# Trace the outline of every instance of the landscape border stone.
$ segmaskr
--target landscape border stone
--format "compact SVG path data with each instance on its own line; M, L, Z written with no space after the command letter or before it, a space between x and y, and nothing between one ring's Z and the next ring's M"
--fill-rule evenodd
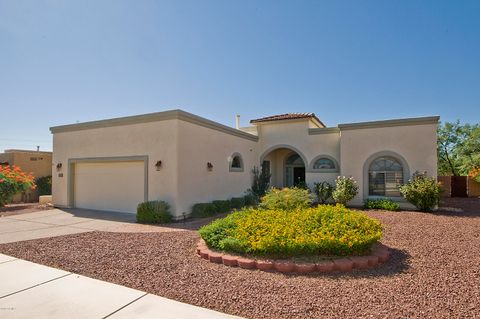
M375 245L370 255L362 256L354 256L335 259L336 258L328 259L315 263L296 262L288 260L264 260L260 259L256 260L240 256L231 255L210 250L204 241L200 240L196 249L197 254L202 258L211 262L225 265L231 267L238 267L246 269L257 269L263 271L276 271L282 273L290 273L309 274L315 272L324 273L334 271L345 272L349 272L354 269L358 269L362 270L375 267L388 261L390 256L390 252L388 248L382 244Z

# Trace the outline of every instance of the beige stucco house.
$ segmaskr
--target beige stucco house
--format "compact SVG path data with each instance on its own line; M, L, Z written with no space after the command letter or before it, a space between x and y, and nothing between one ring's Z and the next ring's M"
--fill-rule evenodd
M327 127L312 113L298 113L278 115L252 120L250 127L240 127L232 128L180 110L174 110L156 113L53 127L53 200L55 205L61 207L73 207L135 213L138 203L148 200L165 200L171 205L173 213L179 218L190 213L192 206L197 203L240 196L251 186L253 166L269 167L272 174L271 185L277 187L292 186L304 180L311 187L314 182L327 181L333 183L337 175L353 176L359 182L359 193L350 204L361 205L366 198L388 197L400 201L398 186L406 182L414 171L425 171L432 176L436 176L437 166L436 141L437 116L345 124L340 124L336 127Z
M5 153L0 153L0 165L14 165L20 167L24 172L31 173L36 178L52 175L52 152L49 152L30 150L8 149L3 152ZM23 193L15 195L12 201L15 203L22 202L33 202L38 201L39 198L37 190L29 190Z

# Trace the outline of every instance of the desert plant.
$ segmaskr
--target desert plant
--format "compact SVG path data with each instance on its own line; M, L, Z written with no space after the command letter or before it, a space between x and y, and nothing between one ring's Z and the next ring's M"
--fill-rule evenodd
M268 166L264 163L261 170L255 166L252 170L253 177L252 186L249 193L255 196L258 200L265 195L270 186L270 182L271 174Z
M415 206L421 211L426 211L424 212L432 211L438 204L440 200L441 191L442 191L440 183L437 182L435 178L427 176L426 172L422 173L416 172L412 177L408 182L408 183L400 187L400 191L404 198L409 202Z
M173 218L169 210L170 208L169 204L164 201L148 201L139 204L137 208L137 213L136 217L138 222L143 223L150 223L154 224L159 223L167 223L171 222Z
M378 209L392 211L399 211L401 206L397 203L391 200L392 199L367 199L364 203L364 208L367 209Z
M38 195L40 196L45 195L51 195L52 193L52 176L43 176L45 177L40 177L35 180L35 183L37 186Z
M290 210L298 208L306 208L311 206L312 200L311 196L308 190L293 187L295 188L287 188L279 189L273 188L266 193L261 199L260 207L268 209L286 210Z
M231 214L225 218L214 222L201 228L199 232L209 247L233 253L245 253L257 256L280 258L296 256L327 255L350 255L367 253L371 248L382 236L382 227L379 221L369 217L362 213L350 210L341 205L321 205L315 208L300 208L288 211L275 209L269 210L258 208L248 208Z
M193 204L191 215L190 214L191 217L200 218L213 216L216 214L217 210L216 206L212 203L198 203L194 205Z
M27 174L21 170L19 166L4 166L0 165L0 208L9 202L10 202L15 194L26 191L29 189L35 189L36 187L34 180L33 174Z
M358 193L358 186L356 182L352 177L338 176L336 179L336 184L335 189L332 194L332 196L336 203L339 203L344 205L355 197Z
M321 204L325 204L332 196L332 194L334 190L334 186L329 183L325 181L324 182L318 183L314 183L314 192L317 197L317 201Z

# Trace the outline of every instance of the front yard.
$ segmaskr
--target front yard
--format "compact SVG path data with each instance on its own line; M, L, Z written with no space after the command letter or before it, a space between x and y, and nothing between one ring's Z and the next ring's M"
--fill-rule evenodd
M194 252L199 237L195 231L155 233L117 233L93 232L0 245L0 252L10 255L73 272L127 286L188 303L250 318L305 318L336 317L347 318L370 317L478 317L480 313L480 213L480 201L476 199L467 203L468 213L455 209L445 209L442 213L432 214L413 212L391 212L371 211L366 214L380 220L385 228L382 242L391 248L391 258L387 263L375 269L345 273L305 275L287 275L227 267L200 259Z

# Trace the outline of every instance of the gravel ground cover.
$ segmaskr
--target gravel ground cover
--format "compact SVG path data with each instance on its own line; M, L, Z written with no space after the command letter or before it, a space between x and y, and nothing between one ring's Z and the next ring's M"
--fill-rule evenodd
M391 212L371 211L366 214L381 220L385 227L383 243L392 248L391 260L378 268L346 274L334 273L327 275L287 275L227 267L203 260L195 255L195 247L199 238L195 231L155 233L111 233L95 232L0 245L0 252L21 258L127 286L188 303L250 318L448 318L480 318L480 209L479 205L473 210L463 213L459 211L445 211L435 214L412 212Z

